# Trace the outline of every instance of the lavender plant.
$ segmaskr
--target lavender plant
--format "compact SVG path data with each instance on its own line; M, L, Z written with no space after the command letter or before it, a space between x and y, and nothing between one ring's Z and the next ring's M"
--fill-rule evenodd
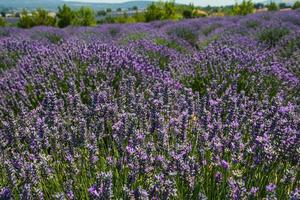
M300 27L294 20L300 20L300 13L295 11L248 15L241 17L194 19L177 22L160 22L120 25L104 25L100 27L69 27L62 30L46 27L38 27L28 30L4 28L0 37L0 199L193 199L299 199L300 181L300 106L299 51L298 38ZM290 31L270 32L271 28Z

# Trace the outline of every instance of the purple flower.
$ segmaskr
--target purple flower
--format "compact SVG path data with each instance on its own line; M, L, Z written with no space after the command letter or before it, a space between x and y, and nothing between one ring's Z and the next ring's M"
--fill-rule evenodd
M89 194L92 198L96 198L100 197L100 194L97 189L96 186L91 186L88 190Z
M11 191L7 188L5 187L1 189L0 192L0 199L3 200L1 199L6 200L12 199L11 198Z
M229 164L224 160L221 160L220 164L223 169L227 170L229 168Z
M271 193L272 192L276 189L276 185L272 183L266 186L266 190Z
M220 183L222 179L222 174L219 172L218 171L215 175L215 181L218 183Z
M259 189L260 188L255 187L251 187L250 192L249 191L250 195L251 195L255 196L257 193Z

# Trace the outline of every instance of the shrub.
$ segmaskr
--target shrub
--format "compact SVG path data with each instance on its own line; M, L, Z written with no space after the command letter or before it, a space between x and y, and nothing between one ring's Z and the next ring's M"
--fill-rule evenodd
M145 22L145 17L143 13L136 12L132 17L134 18L136 22Z
M290 7L285 3L279 3L279 7L280 9L284 9Z
M300 7L300 1L296 1L293 6L292 9L299 9Z
M61 41L62 37L59 35L58 34L45 32L44 34L43 32L43 36L47 38L51 43L56 44L57 44Z
M300 49L300 36L297 37L292 39L289 39L286 44L282 45L282 46L279 51L280 51L280 56L284 57L285 58L290 58L293 54L295 52L299 49Z
M248 28L252 28L253 29L257 28L260 24L259 21L255 20L249 20L245 22L245 26Z
M142 32L139 32L135 33L131 33L129 34L120 41L120 44L124 44L122 45L129 44L131 42L138 41L142 39L146 36L146 34Z
M197 33L190 29L191 28L183 27L178 27L173 29L168 33L172 35L173 34L178 37L186 41L192 45L193 46L195 46L197 42L198 37Z
M20 16L19 22L18 23L18 27L25 28L30 28L34 26L35 24L32 17L27 14L29 13L25 10L23 10Z
M289 30L285 28L267 28L269 29L264 29L259 35L259 39L260 41L265 43L271 46L275 46L280 39L289 33Z
M20 19L18 23L18 26L22 28L30 28L34 26L55 26L56 24L56 18L49 16L49 12L41 8L39 8L34 12L33 11L32 16L30 16L26 10L23 10L21 14Z
M0 27L3 26L7 25L6 24L5 20L1 17L0 18Z
M96 22L94 12L91 8L87 7L81 7L80 9L75 11L74 15L74 19L72 21L72 25L79 26L92 26L96 25Z
M171 2L165 2L163 5L163 9L164 13L163 11L164 15L163 13L163 19L175 19L176 17L176 10L174 1L169 1Z
M59 12L58 10L57 16L59 20L58 22L58 26L61 28L62 28L66 27L70 25L74 16L74 14L70 7L68 7L65 3L63 6L58 8Z
M148 22L156 20L158 20L162 19L163 15L164 15L163 10L161 7L157 6L157 4L153 3L152 4L148 6L145 12L145 21Z
M240 4L235 4L235 5L232 10L233 15L245 15L250 14L254 12L254 5L251 0L245 1L247 0L242 0L244 1Z
M278 5L274 2L271 2L271 3L267 5L268 11L275 11L279 10L279 9Z
M174 40L169 40L161 38L156 38L154 41L154 43L158 45L162 45L175 50L182 53L186 53L186 49L181 46Z
M49 16L49 15L48 11L45 10L41 8L38 8L34 13L33 11L32 18L34 26L55 26L56 24L56 18Z
M188 19L191 18L192 18L192 11L190 10L184 10L182 14L184 18Z
M97 12L97 16L106 16L106 14L107 14L105 10L100 10Z
M153 3L147 7L147 8L144 15L145 17L145 21L148 22L157 20L176 19L177 17L176 9L174 1L170 1L170 2L161 3L163 2L155 3Z

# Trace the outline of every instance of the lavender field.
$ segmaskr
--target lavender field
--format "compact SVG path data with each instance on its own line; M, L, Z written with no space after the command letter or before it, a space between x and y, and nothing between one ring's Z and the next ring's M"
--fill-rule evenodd
M138 200L179 199L215 200L234 199L300 200L300 11L293 11L260 13L241 17L217 17L176 21L160 21L148 23L102 25L98 27L70 27L63 29L47 27L36 27L27 30L9 27L0 29L0 199L34 199L81 199L134 199Z

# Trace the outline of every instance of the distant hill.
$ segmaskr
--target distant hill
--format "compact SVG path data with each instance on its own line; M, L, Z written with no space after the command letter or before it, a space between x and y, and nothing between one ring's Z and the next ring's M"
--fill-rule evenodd
M61 5L66 4L71 7L73 8L77 8L83 6L88 6L98 10L109 8L113 9L114 10L118 8L126 9L131 7L136 6L140 9L144 9L153 1L149 0L135 1L130 1L122 3L87 3L58 0L0 0L0 8L10 8L18 10L25 8L30 10L38 8L38 7L42 7L49 10L57 10L57 7Z
M266 0L261 3L268 4L271 2L273 2L277 4L284 3L286 3L288 5L293 5L294 4L296 0Z

